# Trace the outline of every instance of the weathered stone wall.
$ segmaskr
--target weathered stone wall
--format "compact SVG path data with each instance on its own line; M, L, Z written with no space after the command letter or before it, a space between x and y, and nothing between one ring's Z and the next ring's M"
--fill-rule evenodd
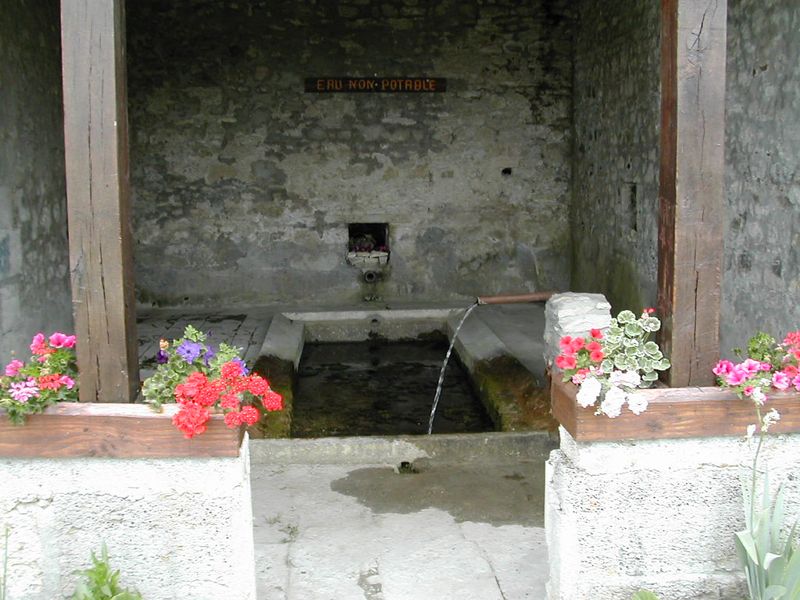
M568 192L570 175L571 25L565 0L510 1L407 0L312 2L250 0L222 2L140 0L128 4L129 82L138 293L140 301L158 303L351 302L373 293L385 299L443 299L501 292L568 287L569 278ZM427 75L449 78L445 94L303 94L303 78L327 75L369 76L378 75ZM374 289L361 284L358 270L345 264L348 222L389 222L391 256L387 278Z
M760 329L779 336L800 326L800 160L800 47L800 5L794 0L730 0L728 10L726 162L726 225L721 336L723 354L733 347L744 347L748 337Z
M604 293L616 311L625 308L635 310L655 304L657 268L658 161L660 105L659 88L659 3L648 0L631 0L623 4L587 0L580 2L576 27L574 63L574 152L571 219L573 230L572 290Z
M5 0L0 11L0 151L0 361L4 364L12 351L24 360L30 353L27 347L33 334L39 330L71 329L71 316L67 242L62 109L61 104L59 5L58 1Z

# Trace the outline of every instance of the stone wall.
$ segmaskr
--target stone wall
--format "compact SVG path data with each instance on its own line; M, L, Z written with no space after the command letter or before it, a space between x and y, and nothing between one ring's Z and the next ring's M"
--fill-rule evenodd
M561 427L561 449L552 452L546 468L545 521L550 567L549 600L615 600L629 597L639 589L648 589L668 600L705 600L746 597L746 588L734 545L734 533L745 528L741 489L749 489L755 441L751 445L741 438L720 437L618 442L577 442ZM759 459L759 468L768 467L773 487L785 483L787 512L785 523L790 524L799 516L800 482L797 478L800 433L768 437Z
M51 600L70 597L78 581L77 572L91 565L91 552L99 553L103 541L107 544L113 568L121 570L121 585L138 589L147 600L171 600L175 598L255 600L255 567L248 445L245 441L241 455L235 458L116 459L106 458L42 459L0 459L0 545L6 525L9 529L8 598L31 600Z
M726 195L727 203L721 334L721 347L724 354L734 347L743 347L748 337L760 329L777 336L800 327L800 208L800 67L797 60L800 50L800 4L793 0L729 0L728 15L726 162Z
M579 3L574 59L574 151L571 222L573 231L572 290L604 293L616 312L624 308L635 310L655 304L657 268L659 121L660 117L659 56L660 23L659 3L648 0L630 0L621 11L619 3L586 0Z
M247 0L223 2L141 0L128 5L129 83L138 294L141 301L152 304L353 302L373 294L385 299L450 299L481 294L568 287L569 280L568 204L570 172L571 24L565 0L510 1L408 0L313 2ZM303 78L319 76L369 76L378 75L426 75L449 78L446 94L303 94ZM359 271L345 263L349 222L388 222L391 256L384 282L374 286L362 285Z
M30 353L27 346L36 331L68 330L72 328L68 266L62 108L61 101L59 5L58 1L6 0L0 13L0 180L0 362L4 365L12 351L24 360Z

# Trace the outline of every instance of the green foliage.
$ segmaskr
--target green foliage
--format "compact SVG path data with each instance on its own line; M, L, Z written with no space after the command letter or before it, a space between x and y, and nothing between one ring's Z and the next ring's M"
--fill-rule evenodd
M785 352L779 347L777 342L774 337L764 332L757 332L748 342L747 348L749 357L760 362L767 362L771 364L776 368L780 368Z
M5 527L4 532L3 557L2 569L0 571L0 600L7 600L7 576L8 554L8 543L9 531L8 527Z
M769 491L769 478L765 473L761 497L756 507L755 493L743 494L745 513L746 529L735 534L735 541L740 563L745 571L750 600L797 600L800 596L800 553L794 544L796 523L784 540L781 534L784 518L784 491L782 485L778 490L774 502ZM754 469L754 486L756 474Z
M657 344L649 339L651 335L660 329L661 323L659 319L644 313L639 319L630 310L623 310L612 321L603 341L603 348L607 358L601 363L602 370L608 373L615 369L622 371L640 372L642 382L639 387L647 387L658 379L657 371L662 371L670 368L670 361L664 357Z
M80 582L73 596L73 600L142 600L142 596L136 591L121 590L118 582L120 571L112 571L110 564L106 545L103 544L100 559L92 552L93 567L81 572L85 580Z
M632 596L631 600L659 600L657 596L653 593L649 591L645 590L640 590Z

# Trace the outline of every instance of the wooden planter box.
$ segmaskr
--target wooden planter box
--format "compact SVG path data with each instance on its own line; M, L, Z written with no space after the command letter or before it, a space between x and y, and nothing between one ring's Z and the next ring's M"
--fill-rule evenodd
M172 416L178 411L178 404L165 405L162 413L156 413L144 404L76 403L61 403L50 407L42 414L28 417L24 425L12 425L0 409L0 457L51 458L93 457L136 458L198 457L235 457L239 455L243 434L243 429L230 429L224 424L222 415L213 415L204 433L192 439L185 439L182 434L172 423Z
M551 408L553 415L576 441L604 441L723 436L744 436L748 425L757 422L752 402L739 399L735 394L722 388L712 387L643 389L635 392L648 398L648 409L638 417L625 407L621 415L612 419L604 415L595 415L595 407L583 408L576 402L577 386L559 381L560 374L555 372L551 385ZM770 392L764 411L775 408L782 418L769 429L772 434L800 432L800 392Z

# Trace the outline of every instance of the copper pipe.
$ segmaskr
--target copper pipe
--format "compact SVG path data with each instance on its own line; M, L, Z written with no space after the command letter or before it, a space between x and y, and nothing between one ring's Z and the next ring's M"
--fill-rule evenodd
M477 298L477 302L482 305L491 304L505 304L518 303L541 302L547 301L551 296L558 292L552 291L545 291L541 292L535 292L523 294L511 295L481 296Z

